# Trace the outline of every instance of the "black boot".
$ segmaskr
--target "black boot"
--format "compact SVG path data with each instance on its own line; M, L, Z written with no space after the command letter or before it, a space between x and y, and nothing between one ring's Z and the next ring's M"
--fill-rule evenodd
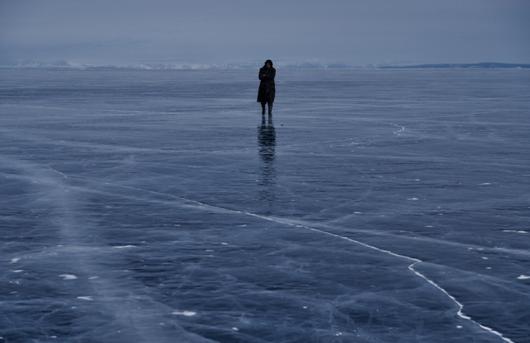
M262 108L262 115L266 114L265 113L265 103L263 103L261 104Z
M272 115L272 106L273 106L270 102L268 105L268 114L271 115Z

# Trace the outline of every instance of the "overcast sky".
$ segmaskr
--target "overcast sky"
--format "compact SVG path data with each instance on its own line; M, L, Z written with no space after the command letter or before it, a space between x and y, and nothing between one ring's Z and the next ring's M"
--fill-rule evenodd
M94 0L0 0L0 63L22 60L48 61L67 60L82 63L147 63L151 62L228 63L248 62L270 58L282 62L312 61L339 62L357 65L376 63L415 63L492 61L530 63L530 0L296 0Z

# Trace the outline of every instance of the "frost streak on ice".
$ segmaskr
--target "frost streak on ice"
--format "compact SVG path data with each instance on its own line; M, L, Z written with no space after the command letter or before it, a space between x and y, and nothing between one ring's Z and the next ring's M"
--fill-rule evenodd
M136 296L131 296L131 301L120 301L122 295L117 293L117 288L112 278L106 280L102 279L97 283L93 283L104 310L111 312L117 322L129 327L134 327L139 338L134 342L174 342L174 336L170 337L153 329L154 325L150 325L145 315L139 312L139 308L147 309L152 313L167 313L168 309L165 304L156 301L147 296L141 302L136 302ZM13 176L45 190L49 198L57 208L61 209L65 212L71 213L76 200L74 192L79 190L65 183L65 177L49 166L45 166L27 161L6 157L0 155L0 162L20 170L21 174ZM79 225L70 214L56 218L60 231L60 238L69 245L77 245L83 240L79 235ZM200 342L207 342L211 341L196 334L187 331L175 323L174 328L189 341ZM82 272L86 273L94 269L89 259L72 259L72 268L83 268ZM57 276L65 280L77 280L77 276L73 274L61 274ZM86 301L93 301L93 296L79 296L75 299ZM20 261L21 257L11 258L11 263L16 263ZM19 285L18 279L12 282ZM136 325L142 322L142 326Z

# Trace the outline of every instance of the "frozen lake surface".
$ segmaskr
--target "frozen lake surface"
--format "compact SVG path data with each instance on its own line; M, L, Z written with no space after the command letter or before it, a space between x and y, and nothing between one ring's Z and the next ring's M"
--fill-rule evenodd
M277 100L272 121L262 120L256 98L258 71L2 70L0 77L0 342L9 342L179 342L429 342L530 342L530 72L526 70L428 70L278 71Z

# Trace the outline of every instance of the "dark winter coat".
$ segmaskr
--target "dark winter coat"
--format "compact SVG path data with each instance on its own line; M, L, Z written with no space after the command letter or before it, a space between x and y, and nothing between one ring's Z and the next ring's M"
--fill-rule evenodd
M275 78L276 72L275 68L268 68L264 66L259 71L259 75L260 83L258 93L257 102L264 103L268 103L273 104L275 97L275 84L274 80Z

